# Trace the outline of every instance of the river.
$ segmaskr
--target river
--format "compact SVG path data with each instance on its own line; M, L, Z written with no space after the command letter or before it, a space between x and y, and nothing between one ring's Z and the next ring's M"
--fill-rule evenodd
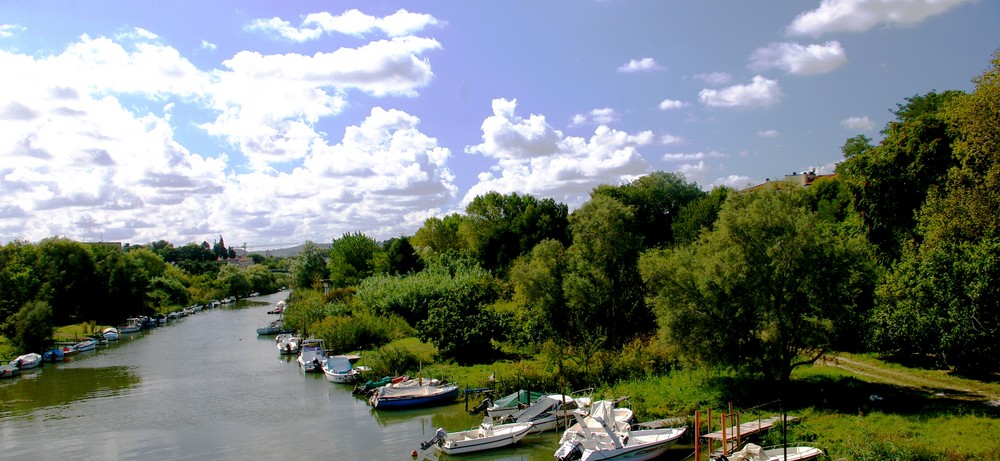
M437 426L453 431L476 427L481 418L466 414L464 401L441 407L402 411L377 411L351 393L351 387L327 382L321 374L302 374L292 358L279 356L271 337L258 337L254 330L275 317L265 313L288 294L283 292L239 302L236 307L205 310L152 330L123 335L121 340L72 356L65 363L45 364L12 380L0 380L0 458L15 460L246 460L250 459L347 460L412 460L411 451L433 435ZM527 436L516 447L459 458L465 460L551 460L559 435L550 433Z

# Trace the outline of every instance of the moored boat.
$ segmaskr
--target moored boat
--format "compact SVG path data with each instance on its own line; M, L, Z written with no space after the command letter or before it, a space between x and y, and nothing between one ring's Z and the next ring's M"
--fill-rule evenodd
M111 341L115 341L119 339L119 332L117 328L109 327L102 330L102 335L106 340Z
M324 343L322 339L315 338L311 338L303 341L300 346L300 351L297 360L300 368L305 372L322 372L322 366L325 361L324 348Z
M419 385L410 385L406 382L395 385L387 385L376 389L369 399L370 404L374 407L380 409L393 409L408 408L437 405L454 401L459 394L459 384L442 384L427 380L432 384Z
M43 352L42 357L43 362L48 362L52 363L62 361L65 359L65 354L62 348L56 347L52 349Z
M26 370L38 367L42 361L42 355L35 353L29 353L17 357L10 361L10 365L13 365L17 367L21 370Z
M279 334L276 338L276 346L279 351L279 354L284 355L294 355L299 353L302 341L302 337L295 336L289 333L285 333L283 334Z
M119 328L119 333L125 334L138 332L142 327L142 320L136 317L134 318L127 318L126 323Z
M282 319L280 318L276 320L271 322L267 325L256 329L257 335L274 335L279 333L282 331L283 325Z
M446 432L443 428L437 429L434 438L421 444L421 450L425 458L428 450L432 447L449 455L453 455L477 452L500 448L515 444L530 432L531 423L515 423L494 425L491 417L485 416L482 424L477 428L451 433Z
M758 445L751 443L747 443L742 450L730 454L727 458L736 461L802 461L814 459L823 454L821 450L817 448L805 446L775 446L764 448Z
M327 380L334 383L353 384L357 382L364 368L360 367L355 368L352 363L349 357L344 355L328 356L322 369Z
M76 352L81 352L93 350L95 349L97 344L97 340L93 339L85 339L72 346Z
M20 368L14 365L6 364L4 365L0 365L0 378L12 378L20 374Z
M564 440L554 454L556 461L580 460L585 461L610 460L629 460L640 461L654 459L666 452L685 432L685 427L671 428L632 430L630 424L615 420L612 405L597 405L588 412L575 411L574 415L580 427L580 432L572 434L567 438L564 432Z

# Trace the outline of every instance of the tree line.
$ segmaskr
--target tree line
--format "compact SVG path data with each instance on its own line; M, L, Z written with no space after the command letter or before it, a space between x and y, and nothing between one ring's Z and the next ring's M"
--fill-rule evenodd
M233 296L245 297L254 291L271 293L287 282L275 276L267 264L258 264L243 268L226 260L236 256L233 248L226 248L222 236L214 245L189 243L178 248L163 240L144 245L120 245L116 243L83 243L56 236L34 243L17 240L0 247L0 332L11 341L16 349L26 351L39 350L50 342L54 327L86 322L107 325L119 325L125 318L168 312L193 303ZM267 262L258 256L259 263Z

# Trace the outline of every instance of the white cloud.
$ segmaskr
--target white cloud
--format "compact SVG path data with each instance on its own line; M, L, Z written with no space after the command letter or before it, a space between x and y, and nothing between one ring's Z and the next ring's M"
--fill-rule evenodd
M647 58L636 59L632 59L627 63L622 65L617 68L617 72L628 73L643 72L648 71L661 70L662 68L653 58L645 57Z
M25 31L26 29L25 27L15 24L0 24L0 38L11 38L17 33Z
M711 73L697 74L693 76L695 79L703 81L707 84L714 86L720 86L728 84L732 81L732 77L729 73L723 72L713 72Z
M753 78L751 83L744 85L735 85L721 89L704 89L699 92L699 100L705 105L709 107L734 108L751 108L766 107L779 102L782 95L778 81L767 79L759 75Z
M575 114L572 118L572 125L576 126L588 124L605 125L620 121L620 114L612 108L596 108L585 114Z
M360 37L378 31L389 37L402 37L418 32L429 26L439 24L438 20L429 14L414 13L401 9L390 15L380 18L368 15L356 9L352 9L336 16L326 12L313 13L306 16L299 27L292 26L290 22L276 17L268 19L255 19L246 26L246 30L269 32L295 42L303 42L320 38L323 34L336 33Z
M436 40L412 37L372 42L358 48L343 48L327 53L317 53L311 56L295 54L271 55L243 51L222 63L228 70L216 70L212 94L213 107L220 113L216 120L201 125L208 133L224 137L241 150L249 159L253 168L260 169L273 162L284 162L303 158L316 138L320 136L312 127L320 118L340 113L347 103L345 93L348 89L357 89L379 97L391 95L415 96L417 88L427 85L433 76L429 62L419 56L424 52L441 47Z
M202 49L211 50L215 50L217 49L217 45L206 40L202 40L201 43L201 47Z
M597 127L590 138L567 137L547 124L544 116L532 114L526 119L515 114L516 100L496 99L493 103L493 114L482 123L483 143L465 148L466 153L477 153L498 160L490 171L479 173L479 182L470 189L463 200L466 204L476 196L493 191L504 193L517 192L552 198L574 207L584 202L593 188L600 184L614 184L633 179L648 172L648 165L637 148L650 144L656 139L652 132L645 131L634 134L612 129L604 125Z
M789 74L810 75L830 72L846 62L846 54L840 43L836 41L831 41L821 44L802 45L797 43L773 43L766 47L759 48L753 52L749 67L757 72L773 68L780 68Z
M711 183L712 187L720 186L724 186L739 190L743 189L754 184L749 176L741 175L729 175L725 177L718 178Z
M860 117L851 117L841 120L841 124L845 129L853 131L860 131L865 132L874 130L876 126L874 121L873 121L867 116L862 116Z
M817 37L827 33L840 32L860 32L865 31L879 24L892 24L903 25L920 23L929 17L942 13L965 3L969 3L974 0L823 0L817 9L802 13L787 27L786 34L793 36L812 36Z
M673 135L669 134L665 134L660 136L659 140L660 144L667 145L679 144L684 142L683 138Z
M688 103L679 100L665 99L659 103L659 108L662 110L670 110L683 108L688 106Z
M771 129L767 130L758 131L757 134L758 137L767 138L775 138L780 136L780 134L777 130Z

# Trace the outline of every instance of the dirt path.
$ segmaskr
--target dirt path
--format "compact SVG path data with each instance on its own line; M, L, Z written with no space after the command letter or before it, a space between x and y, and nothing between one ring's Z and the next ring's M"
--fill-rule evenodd
M820 360L817 364L843 369L865 380L907 388L937 396L979 402L994 406L1000 406L1000 385L952 376L943 371L914 369L891 367L869 359L861 359L840 355L829 355Z

